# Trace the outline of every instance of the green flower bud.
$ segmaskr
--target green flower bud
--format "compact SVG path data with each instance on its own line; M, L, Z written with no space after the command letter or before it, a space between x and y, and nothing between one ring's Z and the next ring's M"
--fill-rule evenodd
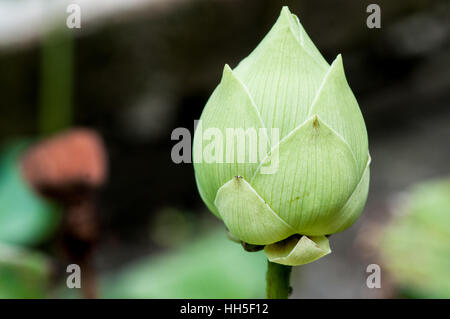
M284 7L276 23L255 50L232 71L226 64L223 73L222 80L208 101L202 114L194 136L193 154L195 174L200 195L210 210L223 221L234 237L244 242L257 245L265 245L265 252L271 261L287 265L298 265L311 262L329 253L330 249L326 235L337 233L349 227L359 216L365 204L369 183L369 165L370 161L366 128L357 102L345 78L342 59L340 55L329 66L308 36L296 16ZM257 160L254 155L255 147L250 133L251 129L259 133L259 140L256 146L260 147ZM233 144L234 135L229 134L230 129L240 129L246 133ZM266 152L263 146L267 141L269 145ZM243 148L246 152L240 157Z

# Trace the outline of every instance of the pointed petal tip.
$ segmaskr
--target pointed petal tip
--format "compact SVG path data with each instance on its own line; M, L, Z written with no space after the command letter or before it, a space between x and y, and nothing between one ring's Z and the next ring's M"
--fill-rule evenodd
M292 14L287 6L284 6L281 11L278 19L276 23L277 24L279 25L280 29L281 30L285 28L289 30L291 35L301 44L302 44L302 39L300 34L302 30L301 24L300 24L296 15Z
M309 120L308 126L309 124L310 126L310 128L314 130L318 130L327 129L331 130L331 129L322 119L318 114L313 114Z
M283 6L280 13L280 17L281 17L290 23L291 27L293 25L291 24L297 25L297 22L299 22L299 21L298 16L291 12L288 6Z
M332 63L325 78L325 82L331 77L335 76L337 75L335 74L339 74L344 77L345 81L346 79L346 77L344 68L343 59L341 54L338 54ZM331 73L333 73L333 75L331 76Z
M240 176L235 176L218 190L214 203L218 210L220 216L231 233L237 238L247 243L257 245L265 245L270 243L277 242L291 235L295 231L280 218L244 178Z
M313 116L312 123L313 127L318 128L320 124L319 116L317 114Z
M233 180L232 181L237 184L238 184L242 183L240 182L244 180L243 177L238 175L239 176L234 176Z
M280 15L281 15L285 14L290 15L291 13L288 6L283 6L281 10Z
M223 77L225 77L225 75L231 75L233 73L232 70L228 64L225 64L223 70Z
M222 83L226 82L231 83L235 83L233 84L240 83L238 84L242 83L240 82L231 68L228 64L225 64L222 75L221 82Z
M343 70L343 59L341 54L338 54L332 63L330 67L331 68L342 68Z

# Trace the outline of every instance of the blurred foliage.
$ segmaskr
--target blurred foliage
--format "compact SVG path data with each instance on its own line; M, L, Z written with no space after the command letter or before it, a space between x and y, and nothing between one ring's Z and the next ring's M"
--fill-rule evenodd
M0 299L5 298L46 298L50 275L50 264L46 257L40 253L28 251L20 248L3 244L0 243Z
M152 219L149 234L150 239L160 247L165 248L173 248L181 244L190 238L193 234L195 228L194 223L199 221L195 214L172 207L165 207L162 209L153 215L155 215Z
M415 298L450 298L450 279L449 275L450 267L450 179L446 179L418 184L407 194L405 202L389 224L383 231L380 249L383 263L388 270L403 296Z
M220 228L220 231L212 232L198 238L191 243L186 244L171 253L159 256L154 255L130 265L119 273L104 279L102 286L102 297L111 298L264 298L265 292L265 281L266 259L262 253L247 253L240 246L226 238L224 230Z
M19 157L27 144L26 142L18 142L9 144L3 153L0 157L0 242L23 245L34 245L39 243L51 235L58 225L60 218L60 214L58 208L54 205L38 196L25 181L21 174L19 164Z

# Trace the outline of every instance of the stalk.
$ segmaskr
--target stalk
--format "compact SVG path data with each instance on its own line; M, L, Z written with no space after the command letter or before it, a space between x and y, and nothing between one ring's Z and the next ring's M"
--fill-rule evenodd
M292 289L290 286L290 278L292 267L270 262L268 259L268 268L266 276L266 282L267 284L266 289L267 299L287 299Z
M42 136L46 136L58 132L67 128L71 125L72 119L73 60L73 42L72 35L66 30L62 29L50 30L44 37L42 45L41 56L40 92L39 125L39 131Z

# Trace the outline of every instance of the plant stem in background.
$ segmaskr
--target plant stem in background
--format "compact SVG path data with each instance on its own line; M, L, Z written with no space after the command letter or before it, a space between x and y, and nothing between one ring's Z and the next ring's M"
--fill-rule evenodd
M39 133L44 136L60 131L69 127L72 121L72 96L73 74L73 41L71 33L67 30L60 29L56 29L48 32L45 36L42 43L41 60L41 73L39 123Z
M72 123L73 111L73 77L74 41L70 30L62 28L57 28L47 32L42 42L41 63L40 105L39 114L39 134L44 137L69 128ZM96 274L92 259L92 252L97 236L97 215L94 204L89 191L83 190L76 187L72 189L69 184L69 188L59 187L53 195L53 198L58 198L65 205L65 220L62 233L64 248L69 262L74 262L80 265L84 274L82 288L84 298L97 298L97 285Z
M266 289L267 299L287 299L291 291L290 282L290 278L292 267L270 262L268 259L268 267L266 276L266 280L267 284Z

